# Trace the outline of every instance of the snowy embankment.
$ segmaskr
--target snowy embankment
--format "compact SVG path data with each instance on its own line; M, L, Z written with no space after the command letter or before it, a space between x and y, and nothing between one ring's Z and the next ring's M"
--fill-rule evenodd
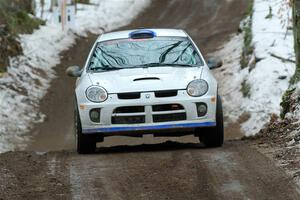
M252 44L254 48L251 64L243 70L240 65L240 57L243 46L243 38L242 34L233 37L231 41L225 45L223 49L215 54L224 58L224 67L218 70L216 75L220 81L221 91L223 98L226 115L230 120L235 121L241 116L246 115L246 120L243 116L241 127L246 136L255 135L269 121L272 114L280 115L280 104L283 94L289 86L289 81L295 70L295 65L292 61L294 60L293 37L293 31L287 28L292 24L288 23L287 16L291 14L291 8L284 6L283 1L275 0L254 0L252 24L252 36L253 34ZM249 96L246 97L242 95L242 90L248 89Z
M25 141L30 139L30 135L25 135L33 123L42 122L44 118L43 114L38 112L38 107L40 99L44 96L51 81L55 76L55 72L53 68L60 62L60 52L67 49L75 43L76 38L82 36L86 36L89 31L95 34L101 34L102 30L109 31L121 27L129 23L144 9L149 5L151 0L93 0L93 5L79 5L79 9L76 16L75 25L68 30L62 31L61 25L52 23L48 20L45 26L42 26L31 35L21 35L20 39L24 55L12 58L7 73L4 77L0 78L0 153L11 150L24 148ZM51 19L51 13L45 11L44 18ZM49 5L49 0L47 0L45 5Z

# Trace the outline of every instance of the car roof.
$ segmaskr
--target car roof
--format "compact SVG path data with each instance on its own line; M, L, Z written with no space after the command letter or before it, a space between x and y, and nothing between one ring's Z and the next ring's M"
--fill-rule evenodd
M136 29L132 30L127 30L114 32L106 33L102 34L97 40L97 42L110 40L123 39L129 38L130 33L137 31L141 31L145 30L154 32L157 38L158 37L167 37L165 36L174 37L188 37L187 33L184 31L180 29Z

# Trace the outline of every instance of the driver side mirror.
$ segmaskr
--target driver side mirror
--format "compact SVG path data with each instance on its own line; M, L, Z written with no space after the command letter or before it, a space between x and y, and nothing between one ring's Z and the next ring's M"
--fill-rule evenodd
M66 69L66 74L71 77L80 77L82 73L82 69L78 66L71 66Z
M209 69L213 69L221 67L223 64L223 62L220 58L216 57L210 57L209 59L208 57L207 64L209 68Z

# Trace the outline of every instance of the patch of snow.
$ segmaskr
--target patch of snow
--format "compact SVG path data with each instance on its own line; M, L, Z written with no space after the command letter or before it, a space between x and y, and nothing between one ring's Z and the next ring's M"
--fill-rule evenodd
M223 97L223 101L225 114L231 121L235 121L244 113L250 114L250 118L246 121L242 123L242 130L246 136L254 135L269 122L270 117L273 113L278 115L280 112L280 104L283 93L288 89L290 79L293 75L295 71L295 63L285 62L280 59L274 57L274 55L284 58L294 60L293 37L292 31L287 29L288 24L283 25L281 15L279 11L282 5L279 1L267 0L254 0L254 7L252 31L253 35L253 43L255 47L254 53L255 57L261 59L251 71L249 68L241 69L240 64L240 59L243 43L242 35L233 37L220 51L214 54L225 59L224 66L216 71L216 76L219 82L221 93ZM251 86L249 98L243 97L240 91L241 85L244 80ZM272 9L272 18L266 18L270 11L270 6ZM291 10L286 11L291 13Z
M255 68L250 72L247 78L247 82L251 85L250 98L244 103L245 108L251 115L250 119L242 125L242 127L247 136L256 134L270 119L271 114L274 113L278 115L280 112L280 104L283 93L288 89L290 79L293 75L295 71L295 64L293 63L285 62L271 55L275 55L284 58L294 59L293 34L291 30L287 30L288 23L282 25L282 16L280 12L281 5L280 1L268 0L254 0L254 7L252 31L253 35L253 43L255 47L255 56L262 60L256 64ZM270 11L272 7L272 18L266 18ZM280 77L287 77L282 80ZM291 13L291 9L286 11Z
M26 135L32 124L43 121L45 116L38 111L39 100L44 96L51 81L55 76L55 72L53 68L60 63L60 53L75 44L75 39L80 36L86 36L89 31L95 34L101 34L103 30L109 31L123 26L128 24L143 10L151 3L151 0L93 0L93 5L78 4L79 10L76 16L76 24L63 32L60 25L47 21L46 25L41 27L32 34L28 35L21 35L20 39L24 55L12 58L6 75L0 79L0 153L11 150L25 148L25 142L30 139L30 135ZM51 20L51 13L45 11L44 19ZM50 0L46 0L46 5L49 5ZM38 4L37 9L41 8Z

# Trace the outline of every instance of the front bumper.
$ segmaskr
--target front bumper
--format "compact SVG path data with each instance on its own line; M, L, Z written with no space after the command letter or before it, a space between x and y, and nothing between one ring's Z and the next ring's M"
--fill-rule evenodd
M211 127L216 126L216 122L200 122L184 123L180 122L182 123L165 124L155 125L149 125L129 126L114 126L108 127L90 128L86 128L81 131L84 133L112 133L117 132L115 133L125 132L140 131L159 130L179 129L186 129L204 127Z
M216 126L215 114L216 112L216 96L212 95L205 95L201 97L190 97L185 90L179 90L177 96L164 98L156 98L153 92L142 92L140 99L134 99L126 100L118 98L117 94L110 94L108 99L102 103L94 103L86 101L78 102L79 111L82 127L82 131L84 134L103 133L103 134L141 131L162 130L167 130L174 129L179 130L192 129L200 127L211 127ZM113 124L112 119L116 114L113 112L118 108L127 106L143 106L146 110L142 113L145 117L145 122L137 124ZM153 121L153 116L159 114L175 114L179 112L184 112L186 116L185 120L158 122ZM184 108L180 111L158 112L153 111L153 106L158 105L166 105L169 104L179 104ZM90 110L95 108L99 108L101 111L99 123L92 122L89 115ZM205 103L207 106L207 111L206 115L199 117L197 111L196 103ZM122 113L122 116L127 115ZM129 113L131 115L135 114Z

